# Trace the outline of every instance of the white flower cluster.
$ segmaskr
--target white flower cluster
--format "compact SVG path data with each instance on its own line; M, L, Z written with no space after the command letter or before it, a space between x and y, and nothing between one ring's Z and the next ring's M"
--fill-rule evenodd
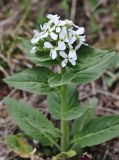
M65 67L69 61L72 65L76 65L77 56L76 52L80 47L83 44L85 44L85 37L84 33L85 29L82 27L76 26L72 21L68 20L60 20L60 18L58 15L54 15L50 14L46 16L50 20L42 26L42 24L40 27L41 31L39 32L38 30L34 30L34 35L31 41L31 42L34 46L31 51L31 53L35 53L37 49L36 45L41 39L44 43L44 48L45 48L49 49L50 53L50 56L53 60L60 57L62 67Z

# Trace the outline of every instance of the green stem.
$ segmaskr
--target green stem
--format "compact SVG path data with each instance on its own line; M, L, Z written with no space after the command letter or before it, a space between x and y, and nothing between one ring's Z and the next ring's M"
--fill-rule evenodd
M64 120L61 119L61 130L62 134L61 143L61 151L63 152L67 151L68 147L69 137L69 125L68 121ZM67 96L67 85L63 85L62 87L61 85L61 115L65 114L63 113L67 111L68 111Z

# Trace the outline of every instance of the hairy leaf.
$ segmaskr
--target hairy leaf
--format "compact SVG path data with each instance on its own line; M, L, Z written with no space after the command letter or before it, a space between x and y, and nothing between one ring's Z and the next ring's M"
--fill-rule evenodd
M111 51L104 50L100 50L93 48L92 48L88 46L82 46L77 52L78 57L77 64L76 66L69 69L65 72L61 74L56 74L51 76L48 81L50 86L53 87L60 86L65 84L69 84L71 82L75 83L79 83L84 84L89 83L99 78L105 71L109 66L111 63L112 59L115 55L115 52Z
M47 83L48 78L52 73L49 69L42 67L34 67L30 69L28 69L20 73L17 73L17 74L4 79L5 82L9 85L18 89L24 90L29 92L36 93L46 94L53 91L53 89L49 87L48 82Z
M11 98L5 98L4 101L7 106L8 106L8 110L13 118L13 119L16 123L26 134L30 136L34 139L39 141L41 143L45 145L54 145L53 141L54 142L55 142L57 137L59 137L59 133L58 132L54 127L52 123L46 119L43 114L37 111L37 110L30 106ZM49 136L50 138L50 139L48 138Z
M83 115L81 116L73 122L73 126L72 131L73 135L75 136L79 135L82 130L86 127L90 120L94 118L95 116L97 101L96 100L94 101L93 99L93 101L87 104L86 102L84 105L83 103L82 108L86 108L86 109ZM80 127L79 125L80 123Z
M76 145L76 144L80 144L81 147L91 146L99 144L109 140L118 136L119 136L119 115L112 115L110 116L98 117L91 120L89 122L83 130L76 136L74 138L72 142L72 143Z

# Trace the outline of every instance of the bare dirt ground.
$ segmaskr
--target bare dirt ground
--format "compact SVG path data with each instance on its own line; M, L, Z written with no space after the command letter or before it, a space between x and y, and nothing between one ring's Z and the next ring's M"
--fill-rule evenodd
M21 36L30 39L32 35L32 29L36 27L43 19L44 15L50 13L59 14L63 18L67 18L73 20L78 25L86 27L87 41L90 45L94 46L98 46L100 48L112 48L117 50L118 53L119 49L119 19L118 21L119 13L119 1L117 0L112 1L108 0L101 0L95 5L91 3L91 4L86 0L70 0L64 1L67 3L60 3L63 1L57 0L32 0L30 6L28 0L23 1L17 0L1 0L0 3L0 160L10 160L15 160L21 159L11 152L6 145L4 140L4 136L10 134L19 132L18 128L12 121L7 111L6 107L3 103L3 98L8 95L14 97L18 99L22 99L32 104L40 110L47 116L47 106L43 105L42 103L45 97L27 93L10 88L2 81L3 78L13 74L20 71L33 65L25 55L24 51L16 40L16 36ZM80 85L77 87L79 92L79 98L81 102L87 101L92 98L98 98L98 103L96 115L100 115L119 114L119 83L118 79L119 63L112 69L107 71L100 79L95 82L91 84L84 85ZM101 145L85 149L85 151L92 155L92 160L119 160L119 138L115 139ZM43 160L39 157L35 157L34 160Z

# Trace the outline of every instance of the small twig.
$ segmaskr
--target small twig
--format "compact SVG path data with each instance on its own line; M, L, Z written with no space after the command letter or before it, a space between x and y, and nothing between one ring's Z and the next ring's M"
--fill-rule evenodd
M13 37L15 37L17 33L17 31L21 28L24 23L24 22L28 15L31 5L30 6L31 1L29 1L29 4L28 2L26 9L25 7L25 11L22 17L14 31L12 33Z
M96 94L99 94L97 93L101 94L112 97L113 98L117 100L119 100L119 96L115 94L110 93L110 92L99 89L96 89Z
M104 75L102 75L101 80L102 78L102 83L104 90L108 90L108 89L105 79Z
M97 108L100 110L102 110L112 114L119 114L119 111L118 110L110 109L112 108L107 108L100 106Z
M111 77L114 81L118 79L118 77L110 71L106 71L106 74Z
M0 70L7 78L9 75L5 69L1 66L0 65Z
M73 23L75 19L76 9L77 0L72 0L72 3L71 14L70 18L72 22L73 20Z
M12 63L11 58L11 54L15 48L16 46L16 45L14 42L11 47L10 45L10 47L6 53L6 56L8 57L3 56L2 52L0 55L0 56L8 65L9 66L10 74L12 75L14 71L14 63ZM15 30L13 31L11 37L12 35L13 40L15 40L17 33L20 28L24 23L25 19L26 19L29 12L30 6L30 4L28 4L26 9L22 17L17 26ZM5 75L6 76L7 76L6 72L2 69L1 69Z
M107 148L103 158L103 160L106 160L107 156L109 153L109 149Z
M95 82L92 82L91 84L92 90L92 94L95 95L96 95L96 91Z

